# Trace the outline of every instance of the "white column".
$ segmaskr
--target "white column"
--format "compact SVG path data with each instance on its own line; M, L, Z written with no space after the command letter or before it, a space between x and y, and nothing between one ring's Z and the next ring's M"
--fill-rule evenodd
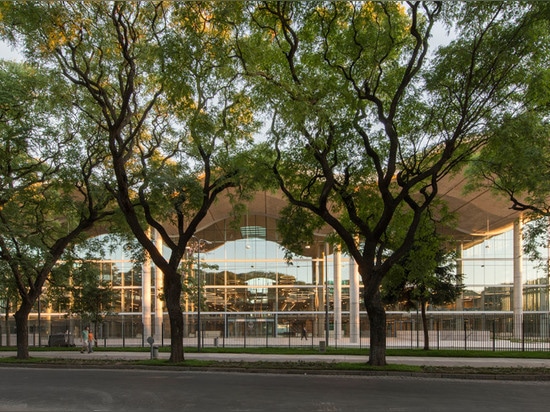
M157 267L155 267L155 305L154 328L154 336L155 342L160 342L162 337L162 328L163 320L164 302L160 297L163 293L163 288L164 284L163 279L163 272ZM163 241L159 234L155 230L155 244L157 249L162 253Z
M522 242L522 218L520 217L514 222L513 235L513 243L514 255L513 259L514 265L514 281L513 304L514 326L514 338L521 338L522 334L523 312L523 265Z
M315 289L314 300L314 311L322 311L322 287L320 290L320 286L322 285L320 278L321 274L319 263L322 259L320 258L316 258L312 260L312 271L314 282ZM320 326L319 316L316 315L313 325L312 334L317 337L320 336L322 330L323 330ZM319 257L319 254L315 255Z
M146 339L150 336L152 336L151 321L151 261L150 257L148 253L146 253L145 260L143 264L142 273L142 311L143 333L144 338Z
M456 273L459 274L464 274L463 267L463 242L462 244L461 242L457 244L456 251ZM456 301L456 311L460 311L464 310L464 299L462 294Z
M360 318L359 314L360 304L360 295L358 266L350 255L349 262L349 272L350 316L350 343L358 343L360 336Z
M320 304L322 308L324 315L321 317L322 321L321 327L321 331L325 331L321 338L325 339L327 347L329 344L329 340L330 336L329 329L329 308L330 302L328 296L328 269L327 265L328 257L328 253L329 247L327 243L322 244L323 249L321 255L322 258L319 262L319 275L320 283L323 287L321 289Z
M334 274L334 333L335 339L340 340L342 336L342 292L341 259L341 251L339 246L335 246L333 252L334 260L333 258Z

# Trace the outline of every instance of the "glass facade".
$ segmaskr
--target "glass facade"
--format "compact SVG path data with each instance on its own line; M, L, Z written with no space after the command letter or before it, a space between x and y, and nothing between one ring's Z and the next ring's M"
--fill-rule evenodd
M275 242L259 237L249 237L208 246L211 250L199 252L195 250L186 257L193 260L192 270L184 275L189 284L196 284L197 276L201 278L201 309L204 314L247 314L253 316L274 316L287 313L314 314L325 313L327 300L329 312L334 310L334 255L317 258L298 256L288 263L284 260L284 250ZM500 312L512 311L514 291L513 244L513 232L509 231L485 241L462 252L462 267L465 289L463 297L454 305L429 309L434 311L449 310ZM133 314L142 313L142 274L121 250L116 250L109 259L100 263L102 280L111 282L113 288L119 292L114 308L116 313ZM548 272L541 263L523 258L523 310L530 312L549 311L549 291ZM349 272L350 260L346 255L340 258L341 278L339 289L341 311L349 312ZM182 295L182 305L184 313L191 315L196 312L197 292ZM155 286L155 276L152 276L152 305L157 294ZM328 283L328 291L325 283L325 272ZM361 311L365 310L360 299ZM200 257L200 266L196 263Z
M258 237L234 240L210 246L212 250L192 253L186 257L193 260L193 271L184 274L190 284L195 284L200 270L202 310L205 314L234 313L244 313L252 315L262 315L293 312L300 313L318 313L326 311L327 296L330 311L334 311L334 255L318 258L296 256L289 264L285 261L283 249L275 242ZM509 231L485 241L462 252L462 267L465 289L463 296L456 305L429 309L434 310L458 310L461 305L464 311L511 311L513 307L514 274L513 261L513 232ZM118 293L113 310L118 313L133 314L142 313L142 272L121 249L117 248L105 261L98 262L102 280L110 283ZM523 258L523 311L549 311L549 274L542 263ZM343 255L340 260L341 273L340 292L341 309L345 312L349 310L349 271L350 259ZM196 292L182 296L183 311L188 314L196 312ZM155 276L151 277L153 306L156 297ZM325 283L325 272L328 282L328 291ZM200 266L196 263L200 257Z
M217 338L226 339L238 338L245 343L254 337L261 344L287 337L299 340L303 327L311 338L324 340L325 336L341 341L347 338L351 344L369 338L369 325L362 299L351 299L350 269L354 263L346 256L324 255L324 244L312 245L318 249L309 256L295 256L292 262L286 262L284 251L277 243L275 229L270 229L255 222L254 229L241 238L233 239L235 231L222 232L223 241L209 241L220 238L220 233L200 231L203 248L199 251L196 244L191 246L186 257L190 270L182 272L183 280L190 288L182 296L182 310L184 314L184 337L192 343L198 329L198 291L195 285L200 277L201 333L205 339ZM446 335L455 342L455 335L474 337L518 336L516 310L514 304L514 232L510 231L486 240L464 251L460 260L465 288L463 295L455 304L442 307L428 307L429 324L443 346ZM146 336L154 335L164 340L170 334L167 313L157 314L158 296L163 292L156 284L156 270L152 264L149 272L138 266L120 245L112 249L106 258L97 262L101 280L108 282L117 293L109 320L102 325L101 335L122 339L130 336L143 344ZM531 319L525 330L537 338L550 339L549 287L548 272L540 262L531 261L524 255L522 270L522 320ZM419 344L419 314L388 307L388 339L398 339ZM62 307L42 309L42 326L48 318L48 330L78 330L78 318L66 318ZM148 327L143 316L149 313L152 317ZM358 311L352 304L353 300L360 302ZM150 302L150 311L144 309L144 302ZM150 281L150 291L141 290ZM357 288L360 297L361 284L359 280ZM479 328L475 335L471 333L472 328Z
M463 300L464 310L487 311L512 311L514 306L514 268L513 231L509 231L486 240L482 243L463 251L462 256L465 290ZM546 265L549 250L541 250L542 260L538 261L529 260L526 256L523 256L522 265L523 310L531 312L547 312L549 308L549 274Z

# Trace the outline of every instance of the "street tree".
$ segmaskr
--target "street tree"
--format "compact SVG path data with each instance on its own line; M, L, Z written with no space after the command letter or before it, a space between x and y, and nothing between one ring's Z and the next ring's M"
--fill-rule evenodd
M3 86L0 98L0 256L3 268L8 268L19 296L19 305L15 313L17 341L17 357L23 359L28 358L28 317L38 299L51 272L68 251L68 247L81 241L96 222L108 216L111 197L97 178L105 159L103 150L95 145L96 141L93 134L89 134L88 123L79 119L69 103L71 91L66 84L58 82L55 73L26 64L3 61L0 65L0 82Z
M364 285L364 301L369 317L371 333L369 359L370 365L385 365L386 317L380 293L380 284L392 267L404 257L414 244L415 234L424 215L438 194L438 182L486 144L488 123L498 124L507 114L523 104L520 93L525 81L521 74L529 65L535 46L530 30L536 16L534 4L487 3L405 2L263 2L248 4L248 26L236 31L239 57L251 84L251 91L270 118L269 141L273 150L271 166L281 189L293 205L307 209L333 228L344 248L356 262ZM452 25L456 37L448 44L437 49L430 44L435 40L434 27L439 21Z
M164 277L163 296L170 320L171 362L183 361L183 317L180 301L182 290L182 275L179 270L188 243L217 197L223 193L235 199L254 186L252 178L246 185L243 180L250 172L246 150L254 131L254 118L232 59L227 26L217 25L217 18L224 15L225 3L113 2L69 2L11 4L2 9L5 26L22 38L27 52L35 59L57 65L76 89L77 107L100 129L111 156L112 180L106 182L134 236L147 252ZM155 246L158 238L162 239L167 254Z
M4 261L0 261L0 309L4 314L3 322L4 326L3 330L5 333L6 338L4 342L6 346L12 346L10 328L9 323L10 313L13 313L18 301L18 294L14 279L9 268ZM1 332L0 333L0 342L2 341Z
M455 263L456 257L454 252L449 252L448 240L437 233L434 221L425 218L416 234L412 247L390 270L382 282L381 287L382 300L387 305L398 305L407 310L420 310L424 337L424 350L429 350L430 346L427 311L428 305L440 306L454 303L460 296L464 287L462 283L463 275L455 271L456 267Z
M545 249L548 243L548 218L550 214L550 59L548 39L550 32L550 6L545 2L537 2L536 24L532 25L530 32L534 47L534 57L531 64L522 74L527 81L523 92L525 104L518 107L516 111L506 116L502 122L491 122L487 133L490 137L487 144L472 161L468 170L469 190L490 189L493 193L507 200L513 210L522 212L524 220L532 222L527 226L525 248L535 258L539 258L540 245Z
M106 316L112 313L117 295L110 280L105 280L102 275L100 266L98 262L105 258L106 247L103 243L105 237L87 239L79 245L69 254L65 254L65 259L53 269L47 282L41 302L47 307L53 308L55 312L64 313L71 321L70 331L73 331L72 321L77 315L83 324L92 324L97 337L97 327L102 324Z

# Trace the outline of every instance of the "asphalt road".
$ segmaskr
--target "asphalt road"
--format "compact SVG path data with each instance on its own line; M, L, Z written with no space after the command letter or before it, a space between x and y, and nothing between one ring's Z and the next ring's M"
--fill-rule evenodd
M297 375L145 370L66 369L2 367L0 371L0 411L18 412L79 411L113 412L136 411L260 411L264 412L281 411L400 411L501 411L547 411L550 388L550 381L488 381L376 376L323 376Z

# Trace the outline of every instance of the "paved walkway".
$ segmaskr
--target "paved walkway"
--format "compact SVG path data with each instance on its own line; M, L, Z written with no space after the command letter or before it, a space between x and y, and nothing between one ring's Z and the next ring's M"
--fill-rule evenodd
M550 368L550 359L526 359L504 358L473 358L451 357L420 357L388 356L386 361L390 364L445 366L474 367L491 367L496 368L501 367ZM288 355L232 353L186 353L185 358L189 360L195 359L206 360L245 362L265 361L276 362L340 362L359 363L366 362L368 358L364 356L338 355L328 354L296 355ZM80 353L77 348L73 351L59 351L31 352L32 357L41 357L71 359L86 358L121 360L129 360L150 359L150 352L131 352L97 351L93 353ZM16 351L0 351L0 358L16 356ZM169 353L162 352L158 354L159 359L169 359Z

